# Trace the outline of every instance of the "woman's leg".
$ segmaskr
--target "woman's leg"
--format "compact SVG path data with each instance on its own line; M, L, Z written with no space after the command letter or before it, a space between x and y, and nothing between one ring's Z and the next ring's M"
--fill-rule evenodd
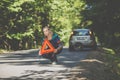
M49 54L43 54L42 57L47 59L51 59L50 56L51 58L51 53L47 53Z
M53 53L49 53L47 54L43 54L42 57L45 58L50 59L52 62L57 60L56 56L57 55Z
M56 53L52 53L52 56L50 60L52 61L50 62L57 62L57 55L61 53L62 51L62 49L61 49Z
M55 62L56 64L57 60L57 56L56 55L58 54L52 53L48 53L50 54L45 54L41 56L48 59L53 63Z
M56 54L53 53L50 59L52 63L53 62L57 62L57 58Z

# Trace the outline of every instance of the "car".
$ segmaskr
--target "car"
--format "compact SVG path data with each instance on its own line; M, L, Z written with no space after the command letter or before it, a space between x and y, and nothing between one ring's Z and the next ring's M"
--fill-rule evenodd
M70 34L69 43L69 51L80 50L81 50L86 47L91 47L89 48L96 49L97 47L97 46L94 33L92 30L88 29L74 29L72 32L71 36Z

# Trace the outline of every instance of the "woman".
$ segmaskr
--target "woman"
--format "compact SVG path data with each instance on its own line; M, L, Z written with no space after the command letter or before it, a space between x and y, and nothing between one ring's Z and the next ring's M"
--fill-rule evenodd
M57 62L57 56L56 55L60 53L62 51L63 45L60 40L59 36L55 33L52 32L48 26L44 26L46 27L43 27L44 38L42 42L43 43L45 39L48 39L55 49L54 50L52 53L49 53L41 55L42 56L45 58L50 59L50 62L51 60L52 64L56 64Z

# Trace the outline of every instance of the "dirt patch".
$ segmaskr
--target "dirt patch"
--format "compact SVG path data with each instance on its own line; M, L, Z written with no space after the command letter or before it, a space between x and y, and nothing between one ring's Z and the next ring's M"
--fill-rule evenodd
M90 54L89 54L86 59L81 61L79 65L80 66L78 66L71 70L71 72L73 75L71 79L69 80L120 80L119 76L115 73L113 71L107 64L109 63L109 61L106 57L106 53L98 51L95 52Z

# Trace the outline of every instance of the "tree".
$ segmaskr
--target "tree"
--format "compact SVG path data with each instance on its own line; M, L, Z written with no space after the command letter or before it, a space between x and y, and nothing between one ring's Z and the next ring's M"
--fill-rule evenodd
M69 37L72 30L72 29L76 28L80 28L82 26L80 26L82 15L81 17L80 12L84 9L84 5L85 5L83 1L81 0L65 0L67 1L63 0L59 1L61 0L54 0L49 4L51 5L50 18L50 25L53 26L54 31L58 33L59 35L60 33L61 39L62 40L67 44L65 45L68 45Z
M82 13L84 17L83 22L82 20L83 24L86 22L91 22L91 24L86 24L87 27L88 25L88 27L93 29L98 37L99 37L99 39L104 45L111 46L118 46L119 43L120 45L119 39L120 41L120 26L119 28L120 22L119 23L120 19L120 7L119 9L120 5L119 6L120 1L118 0L99 0L101 1L93 0L85 0L86 2L86 8Z
M0 44L1 42L0 48L11 49L15 50L20 49L24 49L33 48L34 44L35 46L34 42L39 45L40 44L40 40L42 36L42 29L45 25L49 25L52 27L53 31L61 35L61 40L68 44L68 41L70 33L73 28L77 28L80 27L81 20L82 16L81 17L80 13L84 8L85 3L81 0L66 0L68 1L63 0L59 1L61 0L10 0L12 1L6 0L2 0L0 3L0 8L1 12L0 17Z

